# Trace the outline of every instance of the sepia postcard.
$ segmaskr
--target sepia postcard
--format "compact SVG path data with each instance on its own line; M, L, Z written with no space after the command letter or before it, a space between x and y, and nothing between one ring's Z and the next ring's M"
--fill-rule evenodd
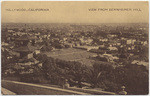
M149 1L2 1L1 4L1 94L4 95L149 95L149 56L148 52L149 46Z

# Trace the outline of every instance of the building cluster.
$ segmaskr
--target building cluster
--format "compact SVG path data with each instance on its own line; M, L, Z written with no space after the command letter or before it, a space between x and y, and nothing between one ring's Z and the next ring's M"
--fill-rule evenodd
M28 27L25 25L21 27L16 27L7 25L2 27L2 52L7 51L10 55L6 58L9 59L14 57L12 56L15 56L19 58L19 62L16 62L16 66L30 66L36 64L40 66L42 66L43 65L32 56L35 54L44 53L53 51L67 49L72 48L85 50L88 52L95 53L98 55L92 55L90 59L105 62L117 63L120 64L121 60L133 60L132 64L137 64L142 65L147 67L148 63L148 34L147 27L145 26L130 26L124 25L116 26L112 25L105 26L107 25L77 25L61 24L63 25L57 24L50 24L49 26L47 25L36 25L38 26L33 25L28 26ZM29 72L32 72L32 68L31 68ZM141 62L143 63L138 63Z

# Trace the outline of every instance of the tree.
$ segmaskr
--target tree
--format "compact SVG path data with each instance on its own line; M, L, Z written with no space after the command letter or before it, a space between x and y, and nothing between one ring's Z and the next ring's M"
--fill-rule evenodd
M107 79L105 78L109 79L106 77L109 77L109 74L113 69L112 65L108 63L102 63L104 62L98 63L100 62L95 62L93 65L93 67L89 69L88 74L87 72L88 83L89 81L92 85L92 87L99 87L99 83L104 81L105 80Z
M72 62L73 67L70 69L69 74L70 75L74 78L71 78L75 81L79 82L77 83L78 87L80 87L81 89L82 85L81 82L85 81L85 76L87 68L86 66L78 62Z
M126 87L126 91L129 93L127 94L138 95L136 94L140 95L144 95L148 94L148 72L144 66L129 64L131 63L127 64L126 64L122 67L120 67L116 68L114 73L116 77L116 82L118 82L118 84L123 85Z
M65 61L56 59L56 63L60 69L58 70L61 70L59 74L61 74L62 77L68 79L72 87L72 85L77 85L78 87L82 87L82 86L81 82L84 81L85 81L85 73L87 69L88 68L84 65L78 62L72 61ZM77 81L79 83L73 83Z
M43 54L38 54L35 56L34 54L34 58L41 62L45 62L47 59L48 58L47 55Z

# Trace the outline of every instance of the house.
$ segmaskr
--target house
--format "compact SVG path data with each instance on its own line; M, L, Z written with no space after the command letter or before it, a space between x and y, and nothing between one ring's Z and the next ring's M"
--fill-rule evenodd
M37 49L36 51L35 49L35 54L39 54L40 52L41 51Z
M15 44L16 42L15 46L14 51L19 53L20 54L20 58L28 58L28 59L33 57L33 53L36 49L37 48L31 45L29 45L29 41L32 40L30 41L34 41L34 38L30 37L27 35L23 35L21 36L20 37L15 39Z
M110 62L113 62L114 60L118 60L119 58L110 54L103 54L104 57L107 57Z
M119 50L115 47L110 46L110 47L107 48L112 51L113 50Z
M144 61L135 60L130 64L134 64L141 65L145 66L148 71L149 69L149 63Z

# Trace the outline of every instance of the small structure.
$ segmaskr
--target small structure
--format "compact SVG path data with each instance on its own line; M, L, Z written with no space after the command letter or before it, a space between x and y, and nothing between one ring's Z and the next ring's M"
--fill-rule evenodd
M69 84L67 79L65 79L64 82L63 88L69 88L70 85Z
M141 65L145 66L148 71L149 69L149 63L144 61L135 60L130 64L134 64Z
M27 35L22 35L22 36L16 39L15 41L16 45L15 43L15 49L13 50L19 53L20 53L20 58L29 58L27 59L32 58L33 54L33 53L36 49L36 47L32 46L35 44L33 42L35 41L34 38L32 38ZM32 41L32 43L30 46L29 41Z
M125 86L120 87L122 88L122 91L119 92L119 95L127 95L127 92L125 90Z
M17 63L16 61L16 65L21 67L16 67L21 70L19 73L20 74L28 74L33 73L33 68L29 68L28 66L30 66L35 65L39 63L33 56L33 53L37 54L36 53L37 47L34 46L35 40L36 39L28 36L30 35L23 35L19 37L20 38L15 39L15 47L14 51L18 53L19 53L19 59ZM39 53L38 51L37 53Z

